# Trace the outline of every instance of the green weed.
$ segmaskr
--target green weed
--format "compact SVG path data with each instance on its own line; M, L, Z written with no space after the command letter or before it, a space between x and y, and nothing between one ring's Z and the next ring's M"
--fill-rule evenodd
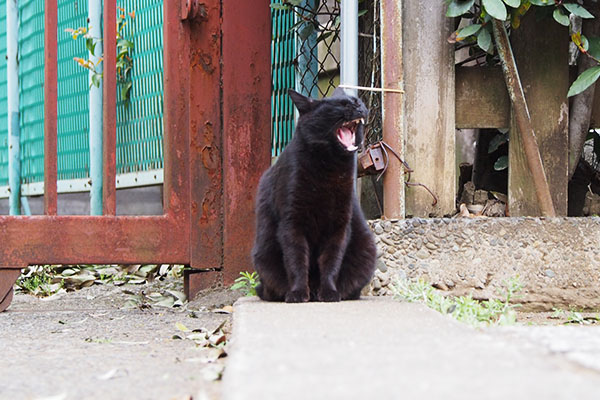
M550 318L557 319L562 319L564 320L563 324L572 324L587 325L596 323L600 323L600 314L595 315L591 315L585 316L581 310L579 311L573 308L568 311L563 310L559 308L553 308L553 313Z
M446 296L434 288L428 283L422 280L413 281L405 280L397 281L392 287L396 298L412 302L421 302L441 313L451 315L458 320L473 325L508 325L516 323L516 315L515 308L519 307L519 304L511 304L511 300L516 299L523 286L517 276L505 282L505 288L500 294L502 300L496 299L481 301L473 299L471 295L458 297Z
M28 293L37 296L44 297L52 295L59 291L64 286L63 281L54 279L53 267L49 265L44 265L42 266L30 267L27 272L21 275L17 281L16 284L22 292Z
M255 272L250 273L250 272L245 271L240 273L241 276L236 279L234 284L231 287L232 290L236 290L241 292L245 296L256 296L256 288L259 283L259 275Z

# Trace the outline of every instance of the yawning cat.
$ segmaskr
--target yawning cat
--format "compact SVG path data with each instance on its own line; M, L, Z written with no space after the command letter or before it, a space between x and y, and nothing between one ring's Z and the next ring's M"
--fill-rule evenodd
M355 194L354 177L356 173L355 152L362 143L364 126L367 110L360 99L346 95L339 87L331 97L316 101L289 89L290 95L300 114L294 136L275 164L264 173L259 184L256 209L257 225L253 256L254 266L260 277L257 293L262 300L291 302L322 301L335 301L359 298L361 290L371 279L375 268L376 248L373 236L366 223Z

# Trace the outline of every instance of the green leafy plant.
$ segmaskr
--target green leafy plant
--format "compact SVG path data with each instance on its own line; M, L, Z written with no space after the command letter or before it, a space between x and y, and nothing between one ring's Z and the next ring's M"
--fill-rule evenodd
M476 45L490 55L494 54L495 48L492 39L493 35L491 22L492 18L510 23L511 29L519 29L522 17L534 6L553 18L557 23L569 27L569 33L571 40L578 48L581 53L600 63L600 37L586 37L572 27L571 15L586 19L595 18L592 14L574 0L446 0L448 5L446 16L451 17L461 17L469 19L472 23L454 32L448 40L452 42L461 42ZM600 65L596 65L583 72L573 83L568 92L569 97L581 93L596 81L600 76Z
M600 322L600 314L595 315L591 316L584 316L582 311L578 311L574 309L567 311L555 307L552 314L549 318L555 319L559 319L564 320L563 324L574 324L585 325L592 324Z
M241 276L236 279L234 284L231 287L232 290L236 290L241 292L245 296L256 296L256 288L259 283L259 275L255 272L250 273L245 271L240 273Z
M18 279L16 283L21 292L31 294L35 296L44 297L52 295L56 293L65 286L62 279L58 280L54 278L53 267L49 265L43 265L41 266L29 267Z
M600 315L590 316L584 316L582 311L579 311L572 309L567 313L563 313L566 314L566 320L563 324L574 324L587 325L596 323L600 322Z
M118 7L120 13L117 20L117 61L116 65L117 73L117 80L120 85L121 89L120 91L121 99L127 106L129 103L130 95L130 91L132 87L131 72L133 66L133 62L131 56L131 52L134 48L133 42L124 38L123 35L123 29L127 24L127 15L132 19L135 18L135 12L128 13L127 14L123 8Z
M523 286L518 277L514 277L505 282L505 288L500 294L503 300L495 299L482 301L474 300L471 295L456 297L444 295L423 280L412 281L404 280L397 281L392 287L395 297L410 302L421 302L433 309L443 314L448 314L460 321L475 325L487 324L498 325L507 325L516 323L516 314L515 309L521 305L510 303L517 297Z
M117 31L116 35L117 49L116 67L117 71L117 81L120 86L120 99L127 106L130 100L130 93L132 86L131 72L133 65L131 54L134 48L134 43L123 36L123 29L128 23L128 19L135 19L135 11L128 13L121 7L117 7L120 12L117 17ZM65 32L69 33L75 41L82 36L85 40L86 49L92 56L96 56L95 52L97 43L103 39L94 37L90 33L89 26L75 29L69 28L65 29ZM90 59L74 57L74 60L82 67L92 72L90 84L99 87L104 75L96 70L98 66L104 59L103 55L100 55L95 63Z

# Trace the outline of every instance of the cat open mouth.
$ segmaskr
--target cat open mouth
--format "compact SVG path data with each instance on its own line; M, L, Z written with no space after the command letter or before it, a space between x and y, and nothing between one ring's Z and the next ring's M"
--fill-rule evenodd
M360 118L352 121L346 122L340 126L337 130L337 137L339 141L344 147L348 151L354 151L358 149L355 143L355 133L360 123L364 123L364 118Z

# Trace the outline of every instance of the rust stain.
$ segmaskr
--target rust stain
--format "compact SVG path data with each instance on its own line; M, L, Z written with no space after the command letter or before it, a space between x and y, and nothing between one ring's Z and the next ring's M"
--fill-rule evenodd
M215 70L213 63L213 59L212 55L203 51L193 51L191 57L191 67L194 68L200 67L209 74L213 74Z

